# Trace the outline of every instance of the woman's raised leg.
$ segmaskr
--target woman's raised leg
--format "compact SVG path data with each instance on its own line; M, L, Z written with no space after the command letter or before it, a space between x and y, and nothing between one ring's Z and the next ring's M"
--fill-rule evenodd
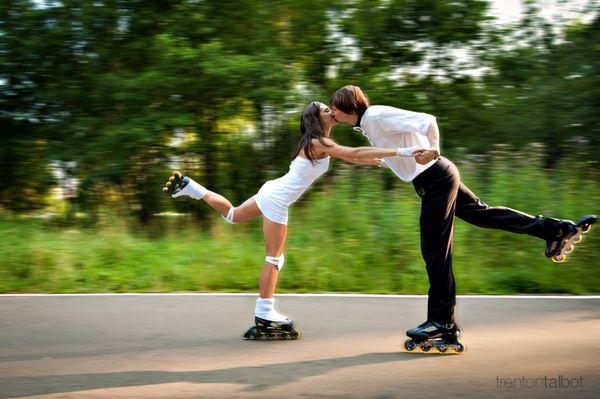
M238 223L247 221L263 214L258 207L253 197L248 199L239 206L234 208L229 200L220 194L209 190L206 193L202 198L206 203L218 212L225 218L234 223Z
M233 223L243 222L254 218L263 214L258 207L254 198L250 198L238 207L234 207L230 201L221 194L211 191L187 176L184 177L180 172L175 171L163 188L163 192L175 198L182 196L188 196L197 200L203 200L225 218L228 222Z

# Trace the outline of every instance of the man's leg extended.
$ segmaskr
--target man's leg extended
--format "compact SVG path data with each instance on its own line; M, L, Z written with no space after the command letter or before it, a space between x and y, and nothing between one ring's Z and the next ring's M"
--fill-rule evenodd
M573 251L575 244L581 241L583 233L587 232L598 219L596 215L587 215L576 223L571 221L541 216L533 216L510 208L499 206L491 207L479 200L462 182L457 193L456 216L470 223L481 227L499 229L515 233L526 234L540 238L546 241L545 255L556 262L563 262L568 254Z
M469 223L480 227L496 229L500 229L515 233L531 235L543 239L547 239L549 235L555 234L557 229L560 224L560 220L547 218L540 216L534 216L509 208L501 206L489 206L481 201L467 186L461 183L458 191L456 205L456 216Z

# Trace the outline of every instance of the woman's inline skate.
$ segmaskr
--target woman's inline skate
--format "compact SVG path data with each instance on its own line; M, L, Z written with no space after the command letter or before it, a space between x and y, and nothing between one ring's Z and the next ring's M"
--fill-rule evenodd
M278 312L275 308L275 298L265 298L259 297L257 300L254 314L255 318L255 325L246 331L243 337L248 340L294 340L299 339L301 335L300 331L295 326L295 322L290 318Z
M295 322L288 318L283 321L271 321L255 316L255 325L248 329L243 336L245 340L295 340L301 338L301 331L295 327Z

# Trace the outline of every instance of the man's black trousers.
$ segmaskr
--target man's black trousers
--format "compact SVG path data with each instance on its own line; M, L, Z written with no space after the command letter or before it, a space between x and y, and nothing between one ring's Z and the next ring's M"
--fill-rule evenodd
M425 261L430 284L428 304L428 320L446 324L454 322L454 308L456 301L455 281L452 269L453 224L455 215L466 222L477 226L504 230L516 233L527 234L546 240L549 219L539 216L535 217L506 207L491 207L482 202L461 182L458 168L449 160L443 157L414 179L413 184L422 201L420 224L421 252Z

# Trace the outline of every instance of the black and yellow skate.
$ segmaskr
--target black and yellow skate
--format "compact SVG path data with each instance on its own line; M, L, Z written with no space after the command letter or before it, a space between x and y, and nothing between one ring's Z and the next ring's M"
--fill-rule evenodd
M545 253L546 256L556 263L561 263L566 261L568 255L575 249L575 245L582 241L585 233L587 233L591 230L592 226L599 218L595 215L587 215L578 222L574 223L570 221L563 221L563 222L555 237L547 241L547 247Z
M406 340L403 346L406 352L417 353L457 354L461 354L465 352L466 346L459 341L460 331L456 324L446 325L431 321L426 321L417 327L407 331L407 336L411 338Z
M266 320L255 316L255 325L253 326L244 333L243 338L247 340L298 340L301 336L301 331L295 327L294 321L290 320L283 322L277 322Z

